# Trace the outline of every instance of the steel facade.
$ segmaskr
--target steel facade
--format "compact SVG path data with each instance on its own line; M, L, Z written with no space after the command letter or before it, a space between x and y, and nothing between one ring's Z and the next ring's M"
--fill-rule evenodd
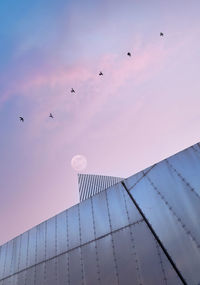
M197 285L200 281L200 228L199 224L200 210L200 148L197 144L132 176L124 181L129 192L128 194L121 183L116 184L33 228L0 247L0 285L60 285L69 284L76 285L80 284L91 285L97 284L110 285L120 284L127 285L137 284L158 285L177 285L182 283L141 215L131 200L131 196L135 199L188 284Z
M78 174L78 181L79 189L80 201L82 201L89 198L114 185L118 183L123 180L125 179L123 178L108 176L99 175L85 174Z

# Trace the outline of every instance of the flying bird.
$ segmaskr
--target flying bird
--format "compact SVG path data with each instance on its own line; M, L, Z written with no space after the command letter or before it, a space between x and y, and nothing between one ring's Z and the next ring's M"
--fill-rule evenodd
M50 118L54 118L51 112L49 116Z
M23 117L19 117L21 122L24 122L24 118Z
M103 76L103 74L100 70L99 76Z
M129 52L126 54L131 57L131 53Z
M72 87L71 89L71 93L75 93L75 91Z
M160 36L164 36L165 35L161 32L160 31Z

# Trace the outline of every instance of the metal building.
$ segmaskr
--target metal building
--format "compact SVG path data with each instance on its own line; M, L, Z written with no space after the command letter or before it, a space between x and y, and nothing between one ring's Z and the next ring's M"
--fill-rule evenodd
M116 177L110 176L96 175L86 174L78 174L78 179L79 191L80 201L82 201L89 198L112 186L118 183L123 180L125 179L123 178Z
M199 223L200 211L200 146L197 144L142 171L97 194L33 228L10 241L0 247L0 285L62 285L66 284L75 285L94 285L98 284L105 285L163 285L177 285L182 284L197 285L200 281L200 227Z

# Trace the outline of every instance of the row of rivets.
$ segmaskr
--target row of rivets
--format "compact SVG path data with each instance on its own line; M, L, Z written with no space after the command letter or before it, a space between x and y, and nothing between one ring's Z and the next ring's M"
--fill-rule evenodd
M159 246L156 240L155 241L156 246L159 259L159 260L161 267L161 271L162 269L164 283L167 285L168 282L167 281L166 273L165 270L161 255Z
M69 232L68 217L68 211L66 211L66 223L67 227L66 225L67 234L66 232L67 236L67 249L69 249ZM67 273L68 281L68 285L70 284L70 277L69 262L69 254L67 254Z
M85 281L84 283L84 269L83 260L82 251L82 247L80 246L80 257L81 267L81 271L82 279L81 277L82 281L82 285L84 285ZM80 215L80 207L78 203L78 214L79 226L79 230L80 244L81 246L82 244L82 239L81 230Z
M115 267L117 282L118 285L119 283L119 279L118 268L116 256L115 252L114 239L113 241L112 226L110 212L109 205L108 201L107 190L105 191L106 201L108 212L109 223L111 232L111 238L113 253Z
M100 273L100 268L98 254L97 246L96 235L96 229L95 222L94 213L93 198L91 198L91 206L92 212L93 228L94 232L95 244L95 248L96 262L97 278L99 282L101 282Z
M164 196L157 188L148 176L146 176L152 187L160 197L163 201L167 207L171 212L172 214L176 219L183 229L186 234L190 236L190 237L193 241L197 247L198 248L200 248L200 243L199 245L195 238L192 234L187 228L186 226L182 221L180 217L178 217L178 216L175 212L172 207L169 203Z
M135 241L133 232L131 228L132 227L129 227L130 231L130 235L131 241L133 252L136 268L138 281L138 284L143 285L141 278L141 275L139 267L139 263L136 251ZM130 217L128 211L127 203L125 193L126 192L122 191L123 197L124 199L126 212L128 220L129 225L131 224ZM134 205L133 203L133 207L135 207Z
M166 160L166 162L177 175L186 185L190 190L190 191L194 193L199 200L200 198L200 196L195 190L189 183L190 182L187 182L185 178L174 168L176 167L173 167L171 163L166 159L165 162Z

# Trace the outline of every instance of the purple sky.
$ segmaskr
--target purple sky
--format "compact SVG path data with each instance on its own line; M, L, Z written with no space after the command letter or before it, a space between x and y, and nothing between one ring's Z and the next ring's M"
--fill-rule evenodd
M200 1L172 0L167 1L101 0L70 1L34 0L3 0L0 4L0 178L0 244L8 240L78 202L77 173L71 168L70 161L75 154L84 154L88 161L86 173L127 177L144 168L199 141L200 133L200 36ZM25 123L19 122L19 116L24 116ZM75 95L69 93L72 86L76 91ZM98 76L100 69L105 73L103 77ZM129 50L133 54L130 59L126 54ZM55 116L54 120L48 117L50 112ZM160 32L164 32L164 37L159 36Z

